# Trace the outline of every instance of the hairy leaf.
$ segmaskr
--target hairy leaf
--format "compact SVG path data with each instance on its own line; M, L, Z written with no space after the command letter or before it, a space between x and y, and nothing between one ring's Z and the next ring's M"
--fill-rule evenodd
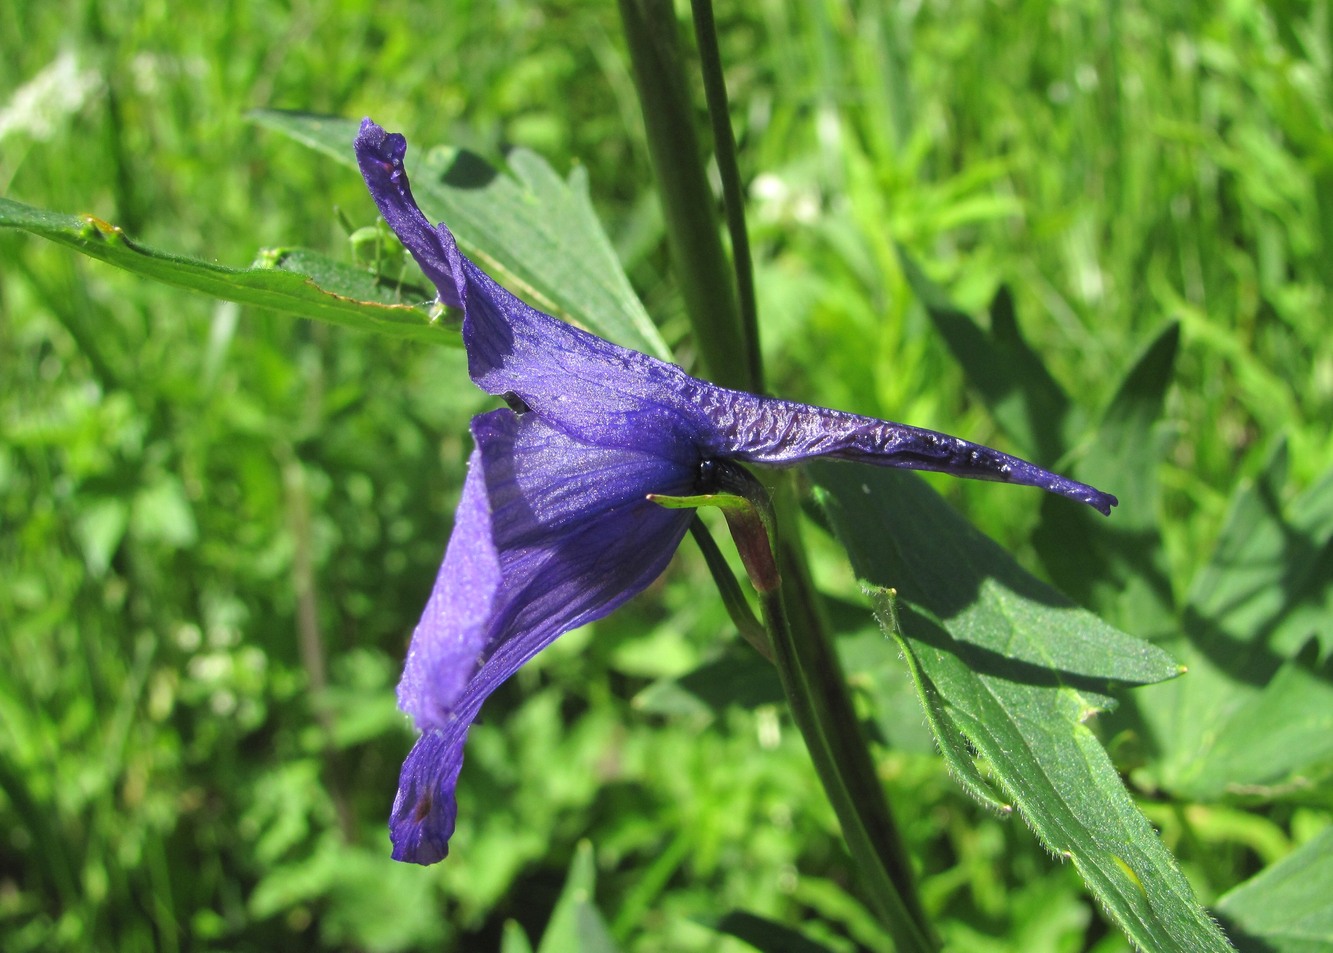
M878 590L876 615L907 656L938 742L966 787L992 805L1011 802L1050 850L1072 861L1111 916L1141 949L1157 951L1230 949L1225 939L1204 912L1172 858L1134 804L1087 720L1112 705L1111 688L1168 679L1179 671L1172 659L1159 649L1115 630L1023 571L1007 554L954 513L915 475L821 464L813 469L824 508L859 577ZM898 592L896 610L888 589Z

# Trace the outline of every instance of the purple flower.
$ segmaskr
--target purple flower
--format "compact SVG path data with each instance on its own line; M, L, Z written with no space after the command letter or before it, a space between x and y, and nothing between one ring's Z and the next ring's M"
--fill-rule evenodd
M1116 498L1003 453L933 431L717 387L652 357L613 344L527 306L460 253L448 228L431 226L412 198L403 164L406 141L366 119L354 144L361 171L383 216L438 290L439 302L463 310L462 332L473 382L509 405L475 417L470 425L475 443L454 527L435 587L412 639L397 697L422 734L403 766L390 825L396 859L430 865L445 857L456 820L455 788L467 733L486 698L518 668L564 632L604 616L649 585L665 568L693 517L691 511L664 508L648 500L648 494L681 495L709 492L708 479L719 461L784 466L823 457L1041 487L1108 513Z

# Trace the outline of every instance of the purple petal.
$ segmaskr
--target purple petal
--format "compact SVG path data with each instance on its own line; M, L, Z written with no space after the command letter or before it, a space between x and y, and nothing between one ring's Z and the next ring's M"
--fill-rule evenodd
M493 395L515 394L531 409L582 441L670 456L684 464L698 459L693 447L699 424L695 415L680 412L680 387L696 382L677 367L613 344L536 310L506 290L460 252L447 226L433 227L415 204L403 166L406 141L365 119L355 143L362 174L384 218L438 289L441 302L465 308L463 332L472 380Z
M354 148L363 177L383 217L416 260L429 280L436 285L440 301L447 306L463 308L465 295L460 253L449 229L432 227L413 199L403 164L407 140L399 133L390 134L367 118L363 120Z
M412 715L419 728L448 726L451 712L476 671L491 637L489 629L503 580L499 556L492 531L492 516L480 448L473 451L450 539L434 588L413 636L398 691L400 708Z
M695 469L655 455L584 444L547 425L534 413L518 415L504 408L473 418L472 430L476 445L455 526L435 589L414 635L399 690L399 703L425 734L404 766L392 824L396 858L431 864L442 857L455 814L454 789L467 730L487 697L516 670L562 633L604 616L642 590L666 567L693 515L690 511L668 510L647 501L648 493L684 494L694 485Z
M423 267L444 257L451 261L446 279L455 283L466 312L463 329L472 379L491 394L516 396L543 420L581 442L662 456L686 465L711 456L782 467L820 456L900 468L945 472L962 477L1033 486L1085 503L1108 515L1117 498L1002 452L944 434L887 421L725 389L690 376L676 366L615 345L551 317L522 302L458 252L446 227L432 229L413 204L401 166L402 136L388 135L367 120L358 139L377 142L379 164L362 161L362 169L383 211L385 191L391 192L396 217L408 223L401 231L387 210L384 214ZM385 168L393 169L388 185L371 180Z
M455 524L437 582L413 637L399 691L400 705L422 730L447 728L464 709L476 705L519 666L561 633L605 615L650 583L664 569L689 521L689 512L666 510L645 500L649 493L681 494L691 490L696 470L654 455L583 444L546 425L534 414L518 415L505 408L475 417L471 426L476 445Z
M1036 487L1087 504L1107 515L1118 502L1115 496L1051 472L1012 455L942 433L870 417L732 391L713 395L714 419L725 419L729 425L717 437L717 445L708 452L725 453L741 461L778 466L790 465L819 456L882 466L949 473L955 476Z
M463 746L471 723L460 721L449 731L430 730L420 737L407 757L401 770L398 790L390 817L390 830L393 846L392 857L396 860L427 865L435 863L447 856L449 840L455 828L457 807L454 793L463 758Z

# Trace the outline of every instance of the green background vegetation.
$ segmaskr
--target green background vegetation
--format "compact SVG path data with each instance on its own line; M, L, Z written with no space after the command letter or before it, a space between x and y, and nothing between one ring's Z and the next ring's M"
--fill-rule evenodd
M608 620L565 638L493 698L470 743L451 858L429 870L391 863L384 821L411 733L392 696L401 657L438 565L461 480L469 416L489 404L467 381L462 352L313 325L156 286L8 231L0 239L0 943L7 950L491 949L508 917L539 937L582 837L595 845L598 906L626 950L719 949L700 921L737 907L797 925L835 949L882 948L872 919L858 903L833 817L772 686L725 678L746 656L689 545L659 585ZM900 246L968 313L984 313L1004 286L1029 343L1092 420L1168 321L1180 322L1180 351L1153 438L1160 454L1155 512L1115 515L1155 529L1141 559L1160 570L1159 612L1088 587L1070 593L1137 635L1167 637L1222 537L1235 496L1265 478L1286 546L1273 549L1274 598L1304 613L1277 649L1292 658L1309 635L1328 674L1330 547L1326 520L1301 537L1294 502L1333 466L1333 348L1328 344L1329 230L1333 228L1332 21L1327 3L1159 4L964 0L914 5L763 2L718 10L750 213L770 388L785 396L915 423L1013 449L910 288ZM255 106L372 117L415 142L467 146L499 164L510 145L534 149L562 173L579 164L634 285L687 366L692 358L612 4L250 2L189 8L160 2L21 4L0 32L0 193L34 205L100 216L150 244L241 267L269 246L307 246L354 261L340 217L368 226L374 209L356 175L246 119ZM922 871L925 902L959 950L1122 950L1125 940L1101 920L1072 869L1049 858L1018 820L996 821L959 791L933 750L905 673L864 607L842 553L812 531L819 584L832 595L850 672L882 740L880 768ZM1132 718L1110 725L1108 741L1203 901L1209 903L1328 827L1327 751L1276 785L1239 792L1161 767ZM990 485L935 481L954 503L1038 572L1039 495ZM64 55L69 110L30 82Z

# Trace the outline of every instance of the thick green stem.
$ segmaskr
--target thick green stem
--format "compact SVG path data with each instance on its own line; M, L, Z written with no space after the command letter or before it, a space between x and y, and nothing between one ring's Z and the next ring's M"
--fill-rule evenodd
M668 241L707 376L726 386L755 391L762 387L747 356L750 352L738 309L735 288L720 234L718 211L708 183L694 125L695 117L685 80L676 19L670 0L620 0L619 4L655 176L664 213Z
M763 373L752 265L744 212L744 195L741 183L735 138L731 124L727 93L715 27L711 0L692 0L692 9L701 70L721 185L727 226L730 238L741 326L746 348L746 355L751 389L762 389Z
M707 184L685 79L671 0L618 0L672 252L681 281L682 291L708 373L721 384L753 391L762 391L762 373L743 201L710 0L692 0L705 85L736 264L735 282L723 252L716 206ZM778 568L755 579L774 658L792 710L865 883L866 892L901 953L934 953L940 946L917 896L915 879L850 700L839 662L820 618L798 537L791 522L779 531ZM788 487L775 512L796 513L794 495ZM740 541L754 556L755 539ZM671 504L700 505L698 501L682 499Z
M867 892L900 951L936 951L941 946L919 900L914 876L900 833L890 811L861 726L851 703L842 669L817 608L817 595L813 590L792 519L781 516L795 512L794 493L789 484L782 489L778 502L781 589L761 596L763 619L773 642L774 658L790 705L862 876L866 878Z

